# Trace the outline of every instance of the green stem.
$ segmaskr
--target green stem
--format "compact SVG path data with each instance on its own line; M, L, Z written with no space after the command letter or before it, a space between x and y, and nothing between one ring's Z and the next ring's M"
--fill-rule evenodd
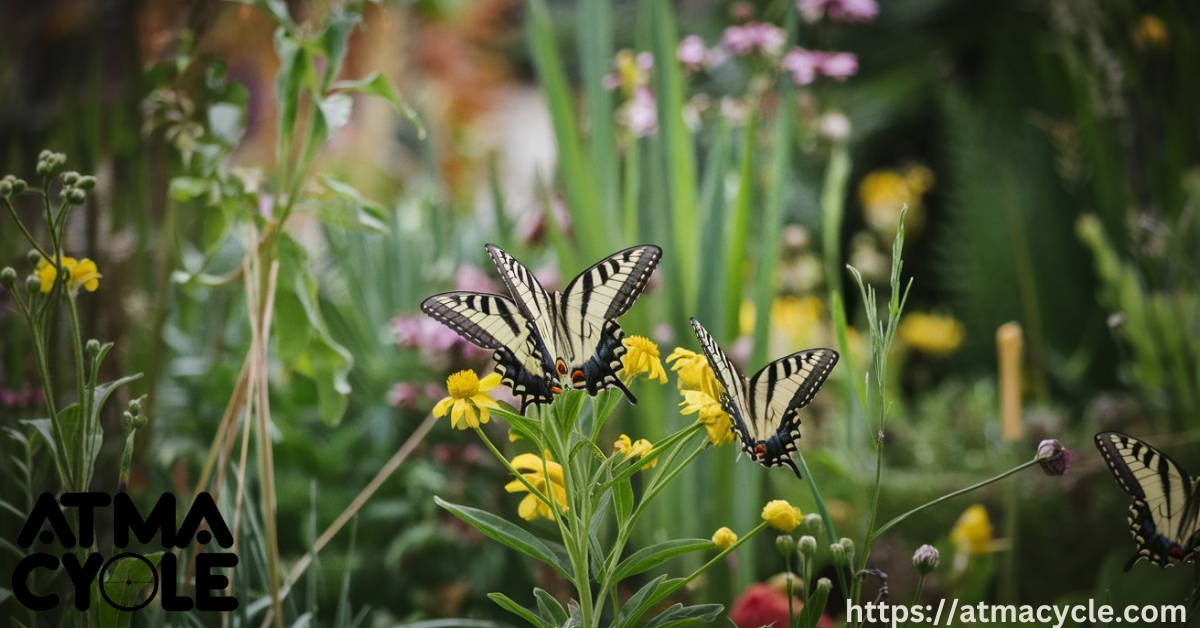
M797 450L794 459L799 463L799 467L809 488L822 520L829 544L831 545L839 542L830 514L811 473L801 452ZM835 570L842 591L847 591L845 576L842 569Z
M16 212L15 208L11 203L10 199L5 198L4 203L8 209L10 214L27 240L33 245L40 255L44 258L50 257L50 254L45 251L20 219Z
M973 491L993 483L1039 463L1039 459L1034 458L994 477L935 499L896 517L884 525L868 537L868 541L873 541L893 527L911 516L928 508L953 498Z
M78 441L77 448L79 464L75 480L76 488L79 492L86 492L90 479L90 470L86 468L87 453L86 449L91 415L90 410L90 401L86 392L85 368L80 326L75 297L68 292L67 302L72 336L72 341L76 364L77 392L80 411L76 437Z

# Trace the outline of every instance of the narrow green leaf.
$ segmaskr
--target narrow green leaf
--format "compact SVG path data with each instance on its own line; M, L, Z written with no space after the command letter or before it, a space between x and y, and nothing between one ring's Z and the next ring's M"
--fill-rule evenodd
M550 621L551 625L556 626L562 626L567 622L568 618L566 610L546 591L540 588L534 588L534 594L537 599L539 611L542 617Z
M782 241L785 195L792 147L791 142L795 100L791 90L785 88L780 99L780 109L776 114L775 127L772 133L773 150L768 179L764 196L764 212L759 224L760 230L755 258L759 261L756 271L753 301L756 305L751 357L750 364L763 364L767 359L767 346L769 335L771 305L776 297L776 279Z
M523 529L497 516L482 510L453 504L435 496L435 503L490 538L550 566L560 573L564 578L571 579L571 571L567 564L539 539Z
M798 628L815 628L821 619L830 593L831 587L816 586L798 615Z
M617 212L617 136L612 93L604 85L604 76L609 70L614 58L613 35L613 8L610 0L584 0L579 7L580 17L577 22L580 77L586 116L586 127L590 133L589 139L591 175L599 196L599 204L607 224L614 226ZM624 246L634 246L635 241L625 241Z
M642 626L642 628L673 628L681 626L696 624L703 624L707 625L715 622L724 608L722 604L706 604L687 606L677 603Z
M321 91L326 91L341 69L349 46L349 39L354 30L361 21L361 13L347 11L345 6L336 3L332 8L324 30L321 35L322 48L327 60L321 83Z
M59 479L63 486L70 486L70 477L62 463L62 455L61 450L57 445L57 440L54 434L53 422L48 418L39 418L41 419L23 420L20 422L32 428L33 428L47 446L51 452Z
M123 559L114 566L109 567L106 574L101 573L91 585L92 603L93 607L99 607L97 612L99 625L108 628L128 628L132 616L131 612L121 611L104 602L99 590L101 576L108 576L104 590L108 597L121 606L131 607L138 605L138 598L141 593L156 576L150 566L157 567L162 557L162 551L144 556L151 565L141 560L133 558ZM159 577L159 591L163 585Z
M382 98L392 105L395 109L417 128L419 137L424 138L426 131L425 127L418 113L404 100L400 96L393 83L381 74L373 72L358 80L342 81L333 84L332 91L348 91Z
M701 539L677 539L658 543L635 552L620 563L614 573L613 581L617 582L652 569L673 558L692 552L712 549L714 546L711 540Z
M540 628L556 628L556 627L543 621L537 616L503 594L494 592L487 594L488 598L504 609L520 617L529 623Z
M618 526L623 527L629 524L633 510L634 500L634 495L631 480L628 476L616 480L613 485L612 491Z
M757 125L757 113L751 109L742 132L742 142L739 165L738 188L727 232L729 247L726 258L724 299L724 336L731 341L740 334L739 322L744 274L743 267L746 257L746 249L754 201L755 175L755 145Z

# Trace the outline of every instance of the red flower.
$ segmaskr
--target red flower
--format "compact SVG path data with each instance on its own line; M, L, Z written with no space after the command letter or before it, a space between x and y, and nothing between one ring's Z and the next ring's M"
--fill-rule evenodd
M763 626L771 626L775 628L787 628L790 622L787 596L775 588L764 583L757 583L749 586L746 590L735 602L728 618L739 628L759 628ZM832 628L834 622L827 616L823 616L817 624L818 628ZM798 614L804 605L797 599L792 599L793 611Z

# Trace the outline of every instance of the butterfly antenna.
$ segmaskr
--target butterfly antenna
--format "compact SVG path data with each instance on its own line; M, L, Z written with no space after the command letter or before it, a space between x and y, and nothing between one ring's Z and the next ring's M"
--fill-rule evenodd
M785 465L789 466L793 471L798 479L803 479L801 473L798 468L790 458L784 457L782 459Z

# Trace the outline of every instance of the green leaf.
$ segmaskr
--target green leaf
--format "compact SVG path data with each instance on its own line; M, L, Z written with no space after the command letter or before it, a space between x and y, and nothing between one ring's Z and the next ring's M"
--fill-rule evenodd
M671 559L690 552L712 549L714 546L711 540L701 539L676 539L658 543L635 552L620 563L614 573L613 580L617 582L634 575L650 570Z
M53 424L50 418L39 418L41 419L23 420L20 422L31 427L40 435L50 451L54 460L56 471L63 486L70 486L70 480L69 475L62 464L63 461L54 432Z
M622 608L614 624L616 628L626 628L635 624L654 602L654 594L660 587L665 585L666 574L657 577L644 585L630 597Z
M490 538L522 553L549 565L565 578L572 580L571 571L567 564L540 540L530 533L500 517L478 509L453 504L435 496L434 502Z
M314 119L315 127L311 144L308 147L307 159L311 160L326 142L349 122L353 109L353 98L344 94L333 94L317 101L317 115Z
M110 599L121 606L137 606L138 596L154 576L150 567L144 561L132 558L122 560L107 570L108 581L117 583L105 587L105 591ZM91 584L92 606L98 608L98 624L106 628L128 628L133 613L119 610L104 602L99 591L100 576ZM144 556L156 569L164 553L158 552ZM160 576L159 581L160 592L162 583ZM132 580L133 584L123 582Z
M823 614L830 593L831 587L816 586L798 615L798 628L815 628L820 620Z
M715 622L724 608L722 604L706 604L687 606L677 603L647 623L643 624L643 628L670 628L700 623L709 624Z
M416 111L401 98L394 85L385 77L379 73L373 72L358 80L342 81L333 84L331 89L335 92L346 91L382 98L393 106L397 112L402 115L417 128L419 137L424 138L426 131L423 123Z
M292 138L296 131L300 94L307 61L306 54L298 40L290 35L285 28L278 28L275 35L275 46L280 62L280 66L276 81L277 115L277 155L282 159L289 157Z
M567 622L568 618L566 610L546 591L540 588L534 588L534 594L537 599L539 611L542 617L549 620L553 626L562 626Z
M173 177L169 184L169 188L168 192L172 200L183 203L192 201L212 192L214 186L209 180L195 177L181 177Z
M361 14L356 12L348 12L341 5L335 4L328 19L324 30L321 35L322 51L327 58L326 65L321 83L322 90L326 90L341 69L349 46L349 39L354 30L361 21Z
M321 200L317 210L324 221L342 228L364 230L385 235L390 233L389 218L387 210L380 204L365 198L356 188L332 176L325 176L321 179L331 194L330 198Z
M499 593L489 593L488 598L503 608L527 621L531 624L540 628L556 628L556 627L543 621L531 612L518 604L503 594Z
M618 526L624 528L630 521L632 513L634 501L634 495L630 477L624 477L616 480L613 486L613 497Z

